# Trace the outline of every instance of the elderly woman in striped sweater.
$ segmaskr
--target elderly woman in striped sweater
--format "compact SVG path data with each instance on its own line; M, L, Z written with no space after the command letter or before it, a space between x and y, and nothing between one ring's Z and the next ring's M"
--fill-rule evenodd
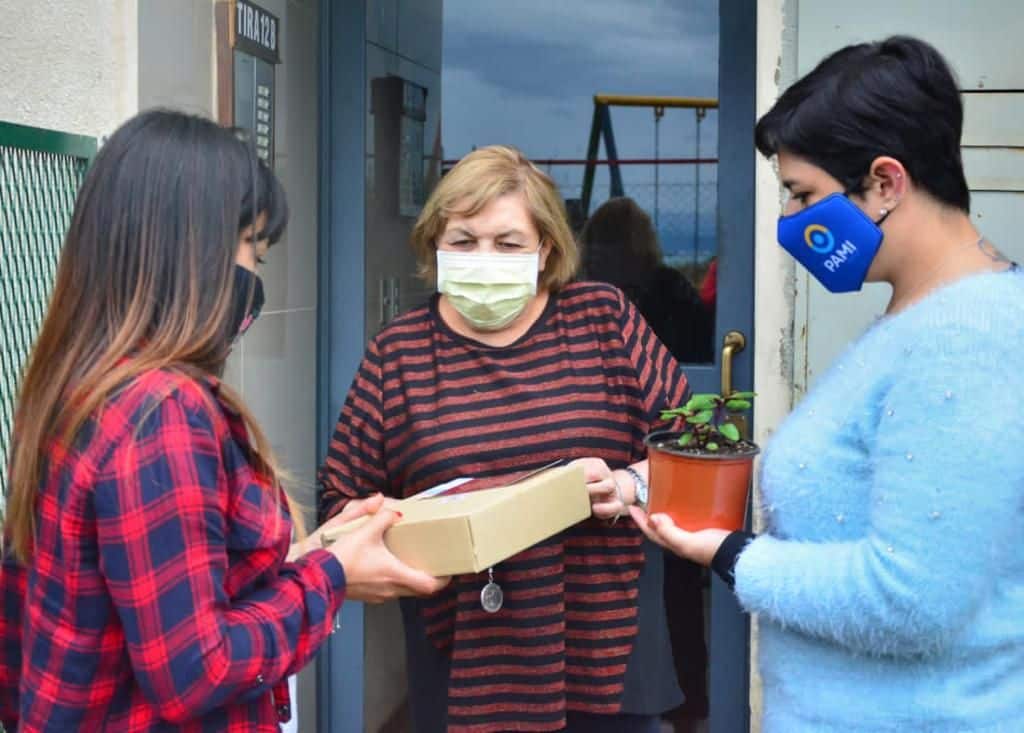
M396 319L371 341L341 413L320 478L324 519L377 491L399 499L462 475L482 477L542 466L561 457L583 462L594 507L592 518L494 567L494 578L504 589L504 604L498 613L482 609L479 598L487 576L458 576L445 591L431 598L402 600L409 666L411 706L415 732L456 731L657 731L659 715L682 702L671 657L662 593L662 555L628 517L627 507L645 501L647 469L643 439L666 404L682 401L688 385L683 371L621 291L604 284L572 282L579 258L559 193L551 179L512 148L496 146L471 152L442 179L424 208L412 237L424 277L438 286L429 303Z

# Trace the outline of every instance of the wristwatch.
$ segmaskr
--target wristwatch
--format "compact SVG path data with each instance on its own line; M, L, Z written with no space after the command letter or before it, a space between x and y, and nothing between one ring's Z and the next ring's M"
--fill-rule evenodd
M635 487L635 504L645 511L647 507L649 498L649 486L640 473L631 466L626 466L624 470L632 477Z

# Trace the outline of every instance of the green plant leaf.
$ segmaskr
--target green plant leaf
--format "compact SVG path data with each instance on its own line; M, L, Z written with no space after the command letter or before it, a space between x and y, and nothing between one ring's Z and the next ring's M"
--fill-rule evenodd
M757 396L755 392L749 391L743 392L733 392L727 396L729 399L733 399L750 400Z
M697 394L692 396L690 400L686 403L686 408L692 410L701 411L711 409L716 406L719 396L714 394Z
M719 445L714 442L709 442L705 447L708 451L715 452L719 451Z
M679 437L678 442L679 447L686 447L693 441L694 437L693 433L685 433Z
M725 423L720 426L719 429L720 434L728 440L732 442L738 442L740 439L740 432L736 425L729 423Z
M725 403L726 408L731 411L744 411L750 409L752 405L752 403L746 400L738 399L731 399Z
M713 414L713 410L703 410L695 415L688 417L687 422L696 425L704 425L711 421Z

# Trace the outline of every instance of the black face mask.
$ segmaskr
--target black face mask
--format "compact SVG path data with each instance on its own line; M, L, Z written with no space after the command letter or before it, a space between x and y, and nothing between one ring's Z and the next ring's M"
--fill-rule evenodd
M264 293L262 281L255 273L240 265L236 264L234 270L234 294L232 308L230 332L234 339L240 338L258 317L264 304Z

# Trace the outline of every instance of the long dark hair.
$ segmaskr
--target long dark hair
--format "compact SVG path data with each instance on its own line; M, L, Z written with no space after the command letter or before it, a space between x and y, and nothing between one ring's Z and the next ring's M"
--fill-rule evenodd
M596 209L587 221L580 234L581 255L583 274L587 278L615 284L622 288L635 299L637 293L648 285L655 271L662 262L662 253L651 217L630 197L613 197Z
M15 414L10 493L6 522L15 552L24 560L30 559L35 528L34 509L48 445L58 434L68 443L114 393L144 371L164 369L195 377L221 374L233 340L234 267L240 231L266 217L258 239L278 240L288 220L287 204L280 183L247 143L230 131L202 118L163 109L140 114L120 127L103 146L82 183L65 241L47 314L24 373ZM239 397L224 385L221 397L243 416L254 444L256 468L276 482L277 470L268 442Z

